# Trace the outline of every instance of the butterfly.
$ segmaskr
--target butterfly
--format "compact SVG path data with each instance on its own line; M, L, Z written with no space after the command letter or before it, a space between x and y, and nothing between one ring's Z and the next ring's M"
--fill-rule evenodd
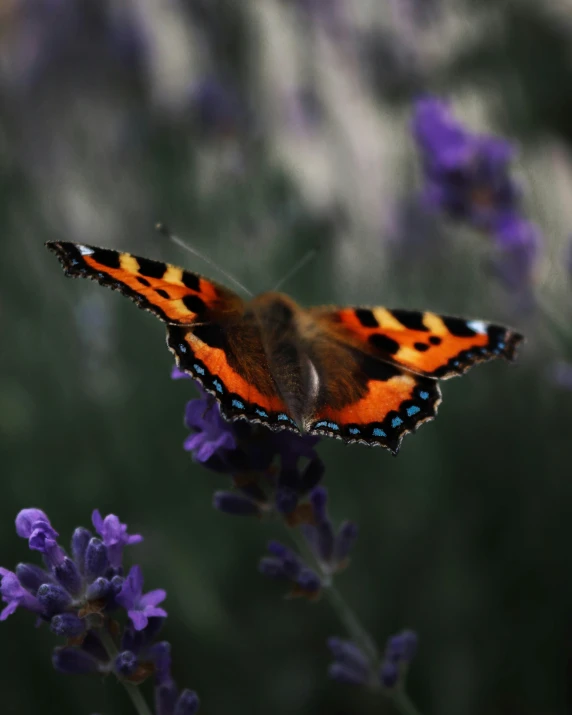
M58 256L67 275L91 278L131 298L140 307L151 312L167 325L167 343L180 369L189 374L219 401L221 413L228 420L244 419L278 430L333 437L352 443L381 446L397 455L403 436L434 418L442 398L438 381L463 374L475 364L501 356L512 362L523 337L509 328L489 323L409 310L392 310L381 307L323 307L301 308L285 293L267 292L246 301L227 288L193 272L166 263L113 250L65 242L49 242L45 245Z

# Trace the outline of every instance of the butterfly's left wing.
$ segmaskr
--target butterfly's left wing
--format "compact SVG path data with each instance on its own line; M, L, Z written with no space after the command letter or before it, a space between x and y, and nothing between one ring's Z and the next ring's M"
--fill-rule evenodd
M360 443L372 446L382 446L397 454L403 435L416 430L422 423L434 418L441 399L440 389L436 380L417 375L378 359L347 342L338 341L331 333L324 333L314 344L309 357L316 371L317 381L316 397L311 414L303 421L307 433L338 438L348 443Z
M427 377L445 379L463 374L475 364L491 360L501 356L510 361L514 360L518 346L523 340L523 336L509 328L479 320L469 320L425 312L402 310L390 310L382 307L370 308L324 308L311 308L310 313L316 322L341 340L353 345L382 360Z
M308 310L313 334L320 337L313 342L313 350L309 357L319 376L319 387L315 408L305 421L305 427L310 433L328 435L352 442L384 446L396 454L403 436L435 416L441 397L437 380L462 374L473 365L501 356L511 361L523 336L507 328L479 321L440 316L433 313L375 308L339 308L321 307Z

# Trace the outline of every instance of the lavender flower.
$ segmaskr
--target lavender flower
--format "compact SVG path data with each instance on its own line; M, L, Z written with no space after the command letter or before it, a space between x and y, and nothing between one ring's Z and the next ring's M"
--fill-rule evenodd
M351 641L331 637L328 641L328 646L334 658L334 662L329 667L328 672L331 679L343 683L368 686L374 688L383 687L387 692L403 686L408 668L415 655L417 647L417 637L414 632L406 630L389 638L386 647L381 663L376 663L372 657L368 657L361 648Z
M116 597L116 602L127 610L127 613L133 624L135 630L142 630L146 628L150 617L166 617L167 613L163 608L159 608L158 604L166 598L166 591L162 589L156 589L145 594L142 593L143 581L143 576L139 566L133 566L123 583L121 590Z
M59 671L68 674L108 674L112 672L126 685L139 684L153 674L155 681L156 715L194 715L200 702L193 691L185 690L179 693L170 673L170 647L168 643L154 641L168 613L158 605L167 597L164 589L156 589L143 595L143 576L139 566L133 566L127 577L123 579L123 547L141 542L143 537L138 534L128 534L127 526L111 513L103 518L98 510L93 511L92 522L101 538L94 537L89 530L78 526L72 537L70 556L57 541L58 535L44 512L38 509L24 509L16 516L16 530L19 536L28 540L30 549L43 554L45 569L32 564L19 563L14 572L0 567L0 595L7 604L0 614L0 621L5 619L20 607L35 613L40 623L47 622L53 633L68 639L67 645L55 648L52 657L53 666ZM111 614L121 616L122 609L128 620L117 645L118 624L111 620Z
M301 499L318 484L323 475L324 466L314 449L320 438L302 436L287 431L275 433L263 426L244 422L228 422L222 417L218 404L214 398L199 388L201 396L187 403L185 414L185 423L193 433L185 440L184 447L193 454L194 459L213 471L231 474L235 491L220 491L215 494L213 502L215 508L233 515L261 515L274 509L294 523L298 520L297 508ZM187 376L176 368L171 375L175 380Z
M343 522L336 533L327 511L327 490L323 487L316 487L310 494L309 499L312 511L312 516L309 523L303 524L301 528L307 542L325 574L331 575L347 566L349 558L349 553L357 537L357 525L350 521Z
M425 182L424 199L427 204L485 230L494 230L500 215L517 210L520 193L519 189L509 174L509 166L514 154L514 149L510 143L497 137L472 133L454 118L448 104L436 97L425 97L417 101L414 109L413 132L421 153Z
M271 541L267 547L272 556L262 558L259 564L259 571L269 577L288 581L291 585L290 597L304 596L312 600L318 597L322 584L320 578L316 572L305 564L299 556L287 547L276 541Z
M328 674L330 678L338 682L356 685L371 685L376 686L374 670L370 661L360 648L351 641L341 639L336 637L328 638L327 644L334 658L334 662L328 667Z
M530 286L541 242L540 232L536 226L524 218L521 203L521 190L510 174L510 165L515 153L513 145L505 139L471 132L454 118L447 102L434 97L425 97L417 101L414 109L413 132L421 154L425 184L423 199L425 204L488 233L498 249L498 253L490 264L493 271L510 291L522 291Z

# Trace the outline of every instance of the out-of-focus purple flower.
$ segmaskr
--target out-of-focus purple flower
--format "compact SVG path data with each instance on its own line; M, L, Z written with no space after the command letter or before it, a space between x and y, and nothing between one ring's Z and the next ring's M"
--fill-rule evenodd
M414 135L421 153L425 181L424 200L430 206L484 230L493 230L501 214L517 212L520 195L519 188L510 175L510 163L514 156L514 147L507 141L498 137L473 133L454 118L448 103L435 97L424 97L415 102L412 126Z
M312 551L319 562L324 573L332 574L347 566L349 553L357 537L357 525L350 521L343 522L336 534L327 511L327 490L319 485L310 494L309 500L312 511L312 519L302 525L302 531Z
M375 677L372 665L368 658L360 648L351 641L342 639L335 637L328 638L327 644L335 661L329 666L328 673L329 677L338 682L356 685L375 685Z
M262 574L272 578L289 581L292 587L289 595L293 597L304 596L312 601L319 596L322 584L319 576L295 553L277 541L273 541L268 544L268 549L273 556L262 558L259 564L259 570Z
M356 644L351 641L334 638L328 639L328 646L335 660L329 667L329 677L340 682L356 685L367 685L371 687L382 687L387 690L391 690L403 684L409 666L416 652L417 646L417 637L414 632L406 630L388 639L384 655L380 665L375 656L369 657Z
M410 630L404 630L388 639L385 650L383 659L379 671L379 678L381 685L385 688L390 690L403 683L407 673L408 668L414 657L417 651L418 639L416 633Z
M116 597L117 603L125 608L136 630L142 630L146 628L149 617L166 617L167 613L163 608L159 608L158 604L162 602L166 597L166 591L162 589L156 589L151 591L146 594L142 593L143 581L143 576L139 566L133 566L130 571L124 582L121 590Z
M109 562L112 567L117 568L121 565L123 550L124 546L140 543L144 538L138 534L127 534L127 525L120 522L116 515L110 514L103 518L97 509L92 512L92 523L97 532L102 538L107 550Z

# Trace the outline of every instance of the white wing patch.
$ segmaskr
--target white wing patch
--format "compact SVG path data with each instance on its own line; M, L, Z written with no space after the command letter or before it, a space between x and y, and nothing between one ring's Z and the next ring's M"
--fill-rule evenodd
M479 334L486 334L487 330L487 326L483 321L477 320L467 321L467 325L470 329Z

